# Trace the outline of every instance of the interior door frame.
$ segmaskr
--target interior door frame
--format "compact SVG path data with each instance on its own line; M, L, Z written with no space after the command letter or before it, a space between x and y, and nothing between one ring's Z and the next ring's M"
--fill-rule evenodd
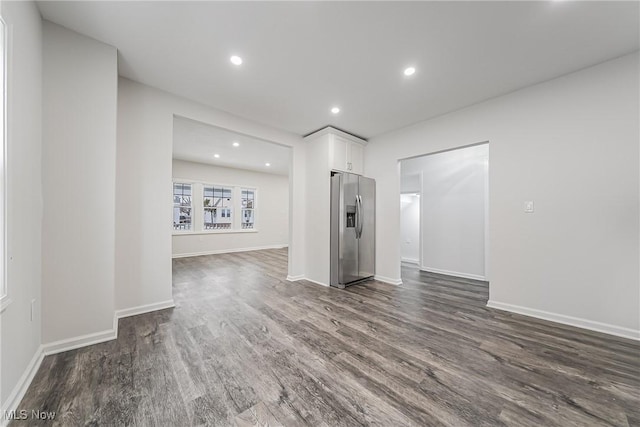
M408 191L404 192L400 189L400 196L408 194L413 194L417 193L420 199L418 205L419 210L418 217L418 255L417 264L419 268L422 268L423 250L423 240L422 236L423 224L423 218L422 214L423 210L423 172L421 171L411 176L416 175L419 177L419 191ZM400 256L402 263L402 252ZM400 224L400 229L402 229L402 224ZM402 251L402 247L400 250Z
M490 282L490 186L490 176L491 170L490 166L491 152L491 144L489 140L485 140L478 142L464 145L406 157L397 160L397 166L398 180L401 181L402 171L402 162L416 158L457 150L473 147L486 144L488 149L485 179L485 202L484 229L484 277L482 280ZM423 223L422 214L424 210L424 193L422 172L420 172L420 200L420 233L419 254L420 258L419 263L419 268L423 270L423 236L422 238ZM402 265L402 256L400 252L398 262ZM399 196L403 195L400 187ZM399 226L398 234L401 234Z

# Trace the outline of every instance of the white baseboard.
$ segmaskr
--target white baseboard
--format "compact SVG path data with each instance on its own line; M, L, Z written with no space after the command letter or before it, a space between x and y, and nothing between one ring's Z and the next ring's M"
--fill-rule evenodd
M124 309L117 310L115 313L115 317L118 319L148 313L154 311L161 310L169 308L174 308L175 304L173 299L166 301L150 304Z
M117 338L117 328L107 330L71 338L61 340L45 344L42 344L44 355L51 355L87 346L112 340Z
M399 277L399 279L395 279L383 276L378 275L374 275L374 280L380 281L386 283L394 285L402 285L402 281Z
M329 287L329 284L327 283L318 282L317 280L309 279L308 277L304 277L301 279L298 280L305 280L314 284L314 285L318 285L322 286Z
M406 258L402 257L401 260L403 262L414 264L419 264L419 260L417 259L410 258Z
M44 355L51 355L71 350L112 340L117 338L118 326L118 320L125 317L133 316L163 309L176 307L173 299L169 300L115 311L114 316L112 329L62 340L50 343L43 344Z
M486 277L484 276L466 273L464 273L439 269L428 267L422 267L421 265L420 270L422 271L451 276L470 279L484 281L486 281Z
M200 256L221 254L254 251L260 250L275 249L280 249L288 247L287 243L283 245L272 245L253 247L215 250L198 252L187 253L179 254L173 254L171 258L179 258Z
M288 276L287 279L289 281L298 281L303 280L319 285L326 287L330 287L330 285L314 280L308 278L303 275L299 275L297 276ZM396 280L380 276L374 276L374 280L376 280L387 283L395 285L401 285L402 281L399 279Z
M560 314L545 311L526 307L493 301L489 300L487 304L487 307L541 319L594 331L631 339L636 340L640 340L640 331L618 326Z
M296 276L287 276L287 280L290 281L299 281L303 280L319 285L326 287L328 287L331 285L316 281L308 278L303 275L298 275Z
M306 277L301 280L304 280L321 286L327 287L331 286L327 283L323 283L315 280L310 279Z
M303 280L319 285L326 287L328 287L331 285L314 280L308 278L303 275L297 276L288 276L287 279L289 281L298 281ZM383 282L394 285L402 285L402 279L391 279L386 277L380 276L374 276L374 280Z
M51 355L79 348L112 340L117 338L118 324L118 320L122 318L146 313L154 311L175 307L174 300L168 300L162 302L144 305L115 311L114 316L112 329L99 332L57 341L41 345L38 348L17 384L5 402L2 402L2 411L8 411L16 410L20 402L23 398L40 366L45 356ZM10 422L4 416L5 412L0 415L0 427L5 427Z
M45 354L44 353L42 344L37 349L13 391L10 394L6 401L2 402L2 414L0 414L0 426L4 427L8 425L11 420L7 419L6 418L5 414L10 411L17 410L19 404L25 395L41 364Z

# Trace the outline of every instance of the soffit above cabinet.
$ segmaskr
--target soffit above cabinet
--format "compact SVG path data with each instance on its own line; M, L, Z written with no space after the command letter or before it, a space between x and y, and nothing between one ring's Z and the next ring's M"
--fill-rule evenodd
M342 138L362 145L366 145L368 141L365 139L352 134L342 130L336 128L332 126L327 126L309 134L304 136L304 140L310 141L325 135L329 134L338 136Z

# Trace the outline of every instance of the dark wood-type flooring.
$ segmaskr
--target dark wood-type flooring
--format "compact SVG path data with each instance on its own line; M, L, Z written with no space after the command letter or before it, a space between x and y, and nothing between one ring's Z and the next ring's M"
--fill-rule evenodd
M287 250L262 251L178 259L173 262L175 308L120 320L118 340L46 357L19 408L57 411L55 425L122 425L189 426L193 425L284 426L385 426L501 426L617 426L640 425L640 345L636 342L485 308L489 287L480 282L424 273L404 265L404 285L399 287L377 282L362 283L343 290L322 287L307 282L286 282ZM29 419L28 425L47 424Z

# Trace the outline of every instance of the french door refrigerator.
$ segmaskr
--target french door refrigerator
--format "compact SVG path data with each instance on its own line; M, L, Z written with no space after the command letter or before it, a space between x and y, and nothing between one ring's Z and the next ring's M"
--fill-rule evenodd
M335 287L342 288L359 281L373 277L375 273L375 180L350 173L344 173L332 172L331 181L331 230L330 243L331 251L330 284Z

